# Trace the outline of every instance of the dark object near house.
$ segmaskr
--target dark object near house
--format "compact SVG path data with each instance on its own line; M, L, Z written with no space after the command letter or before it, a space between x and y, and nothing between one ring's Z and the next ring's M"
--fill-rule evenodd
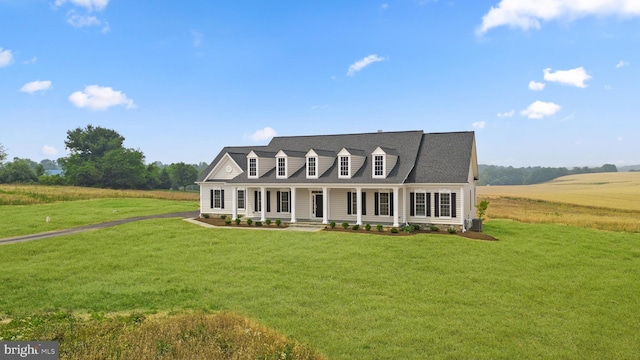
M472 219L472 225L470 230L473 231L478 232L482 232L483 228L483 223L482 219L480 219L474 218L476 219Z

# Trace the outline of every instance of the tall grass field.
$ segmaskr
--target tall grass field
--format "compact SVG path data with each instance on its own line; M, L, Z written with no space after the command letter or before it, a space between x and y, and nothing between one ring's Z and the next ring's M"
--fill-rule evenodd
M640 359L640 233L604 231L557 223L539 223L497 219L501 194L491 200L485 230L499 241L478 241L456 236L427 234L399 237L336 232L305 233L289 231L265 231L204 228L178 219L147 220L96 231L43 240L0 246L0 340L18 339L61 340L61 358L81 358L88 354L111 354L106 358L122 358L129 348L144 349L145 358L179 358L186 342L197 344L198 354L183 355L188 358L370 359ZM270 333L267 349L245 347L246 342L256 343L250 334ZM24 206L36 212L56 203ZM100 200L84 200L58 203L71 205ZM223 332L211 322L223 323ZM535 204L547 201L528 198ZM221 314L223 320L209 320Z

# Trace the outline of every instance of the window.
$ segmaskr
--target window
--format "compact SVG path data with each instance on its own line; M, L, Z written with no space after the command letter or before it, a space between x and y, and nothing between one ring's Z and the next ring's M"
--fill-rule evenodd
M289 203L290 205L289 196L289 192L285 191L283 192L278 192L280 201L279 204L279 212L290 212L290 208Z
M441 217L450 217L451 215L451 194L449 193L440 193L440 197L439 202L440 200L439 212Z
M219 189L215 189L214 191L213 189L213 195L212 208L218 209L222 209L223 207L223 190Z
M257 177L257 159L255 158L250 158L249 161L249 177Z
M278 157L280 158L277 158L277 177L284 178L286 178L286 158L282 157Z
M240 209L245 209L245 190L238 190L237 193L237 208Z
M389 216L390 214L389 208L390 206L389 197L389 193L380 193L379 196L379 215L384 216Z
M262 209L262 200L261 191L254 191L254 212L260 212Z
M350 209L349 215L350 214L357 214L357 192L351 192L350 195L351 201L349 205Z
M317 162L317 158L315 157L311 157L307 158L307 176L310 177L317 177L317 168L316 164Z
M373 176L376 177L384 177L384 156L382 155L375 155L374 158L374 172Z
M339 159L339 166L340 164L339 173L339 177L350 177L350 168L349 166L350 160L348 156L340 156Z
M425 217L426 215L426 194L424 193L415 193L415 216L420 216Z

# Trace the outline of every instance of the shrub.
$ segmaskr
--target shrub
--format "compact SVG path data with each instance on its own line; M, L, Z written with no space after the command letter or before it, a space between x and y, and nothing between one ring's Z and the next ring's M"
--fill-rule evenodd
M207 219L210 218L210 214L206 213L204 213L203 212L202 217Z
M421 225L419 224L413 224L412 226L414 231L418 231L421 230Z
M222 215L221 214L220 219L224 219L222 220L226 219L227 216L226 215Z
M485 214L489 204L489 201L485 200L482 200L477 206L477 216L480 220L484 220Z
M430 228L430 230L435 232L439 231L439 227L435 226L436 225L431 225Z
M241 220L239 217L235 219L235 224L238 225L240 224Z
M455 234L457 231L457 229L453 227L449 227L448 230L449 233L451 234Z
M268 227L271 223L271 220L270 219L266 219L265 222L265 223Z
M371 229L371 225L369 224L365 224L364 228L365 228L366 231L370 231Z
M255 225L260 227L261 226L263 225L262 221L257 221L256 220Z
M331 229L334 229L336 225L336 222L335 221L331 221L329 225Z
M409 225L408 225L404 227L404 231L408 233L411 233L414 229L414 227Z
M282 223L280 219L276 219L275 222L276 226L280 227L281 223Z
M226 217L225 222L226 225L230 225L232 221L231 218L227 218Z
M356 224L352 226L352 230L359 230L359 226L360 225Z
M254 221L250 218L248 218L246 222L248 223L246 224L250 226L253 222Z
M390 229L390 232L396 234L394 233L398 233L398 229L394 227Z
M378 225L377 223L376 228L378 232L382 232L383 230L383 225L379 224Z
M342 225L343 228L346 229L349 227L349 223L347 222L343 222Z

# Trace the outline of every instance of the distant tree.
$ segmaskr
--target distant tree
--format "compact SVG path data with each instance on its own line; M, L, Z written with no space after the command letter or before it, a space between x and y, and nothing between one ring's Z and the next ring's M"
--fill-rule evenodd
M165 189L170 189L172 186L172 182L170 172L170 167L165 167L160 170L160 173L158 179L159 181L158 188Z
M38 178L28 162L23 159L15 158L13 162L10 162L0 168L0 183L24 183L37 182Z
M182 162L178 163L170 164L170 175L172 186L179 188L179 187L183 187L185 191L187 186L193 184L197 180L198 174L198 170L192 165L186 164Z
M2 165L7 156L6 150L2 144L0 144L0 165Z
M601 168L601 172L618 172L618 171L617 167L613 164L604 164Z
M39 164L43 166L44 170L60 170L60 167L56 160L44 159L42 160L41 160Z
M124 137L113 130L89 125L85 128L78 128L67 131L67 138L65 144L71 155L57 160L62 167L69 183L74 185L98 187L123 188L145 188L147 184L147 170L144 164L144 154L140 151L123 147Z

